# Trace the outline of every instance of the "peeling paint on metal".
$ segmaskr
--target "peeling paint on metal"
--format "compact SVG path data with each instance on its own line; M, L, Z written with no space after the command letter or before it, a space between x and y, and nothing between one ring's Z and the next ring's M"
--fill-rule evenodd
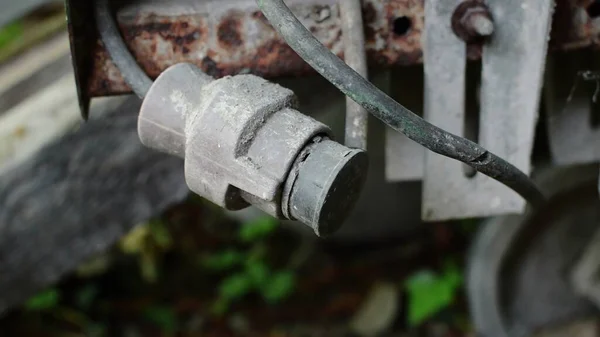
M139 0L119 9L117 16L124 39L144 70L154 78L171 65L183 62L196 64L213 77L249 73L268 78L289 75L300 75L312 72L311 68L280 38L256 6L254 0L239 0L235 1L207 0L192 2L185 0L173 0L165 4L150 0ZM408 65L421 63L423 58L421 41L424 25L424 0L363 0L367 56L371 65L380 66ZM566 50L593 45L600 45L600 19L591 17L586 9L592 4L592 0L557 0L556 12L551 45L552 49ZM298 17L313 34L338 56L343 57L342 32L337 0L290 0L286 1ZM99 41L93 51L93 67L87 83L87 91L90 96L101 96L126 93L130 90ZM467 52L469 59L481 58L481 46L469 46ZM397 22L403 22L406 27L401 31L397 31Z

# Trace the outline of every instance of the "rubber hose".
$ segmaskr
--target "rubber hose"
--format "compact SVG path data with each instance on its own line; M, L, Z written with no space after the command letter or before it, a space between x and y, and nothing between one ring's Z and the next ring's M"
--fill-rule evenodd
M316 39L301 23L282 0L257 0L258 5L265 16L284 39L301 57L319 73L344 93L390 127L430 150L436 153L455 159L500 182L509 187L535 206L540 205L545 199L542 193L528 176L514 166L475 143L446 131L429 123L403 106L387 95L357 73Z

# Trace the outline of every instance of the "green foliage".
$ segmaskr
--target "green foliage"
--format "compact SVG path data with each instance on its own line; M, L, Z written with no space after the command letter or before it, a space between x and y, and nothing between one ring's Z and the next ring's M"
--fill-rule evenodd
M295 285L295 276L292 271L273 272L266 261L268 250L265 240L277 229L278 221L271 217L264 217L240 227L236 237L237 241L244 245L244 250L228 247L221 251L209 254L201 257L199 263L204 269L218 273L224 273L218 288L218 296L212 308L213 313L220 315L225 313L232 303L251 293L260 294L267 303L277 303L283 300L293 292ZM161 252L169 249L173 244L173 238L164 222L155 220L137 228L130 233L122 240L120 245L123 252L138 256L142 277L149 283L157 281L159 268L157 261ZM172 324L167 311L154 308L145 315L169 332ZM81 297L86 298L94 294L82 292Z
M239 237L242 242L251 243L263 239L268 236L274 232L278 225L278 221L271 217L263 217L251 222L243 225L240 230Z
M275 304L290 296L293 292L295 288L295 273L288 271L283 271L275 274L271 277L263 284L261 288L261 292L263 297L267 302L271 304Z
M219 289L219 296L214 303L212 312L218 315L224 314L228 310L231 303L239 300L250 293L256 293L262 296L267 303L277 303L283 300L293 293L295 286L295 276L293 271L286 271L274 272L267 262L267 247L264 240L277 229L278 221L270 217L265 217L242 226L238 234L238 239L242 242L251 244L247 251L239 251L231 249L227 249L221 252L204 258L201 264L206 268L216 271L233 271L232 275L225 277L221 282Z
M145 309L143 315L146 319L161 328L162 332L168 335L172 335L176 332L178 324L177 317L175 313L172 309L168 307L157 306L153 306Z
M147 248L141 253L139 261L140 271L141 269L141 275L144 281L148 283L156 283L159 278L159 271L158 267L157 254L151 248Z
M436 314L453 303L457 292L463 283L462 274L455 264L448 263L446 266L442 275L436 274L430 271L422 271L415 274L407 280L405 286L409 296L409 313L408 321L411 326L415 326L419 325L432 316Z
M221 282L219 289L219 293L221 298L225 299L230 301L239 299L247 294L252 290L253 286L252 279L248 274L244 273L238 273L228 277Z
M235 274L222 281L219 291L220 296L213 309L218 313L223 313L231 302L238 300L252 292L258 292L267 303L274 304L278 303L292 294L295 288L295 274L291 271L271 272L269 268L264 261L255 261L249 260L245 265L245 269L241 272Z
M229 308L230 302L229 300L225 299L226 298L219 297L213 304L211 308L212 315L213 314L217 316L221 316L225 314Z
M158 220L154 220L148 223L148 228L149 226L151 236L155 245L164 250L171 248L173 244L173 240L165 222Z
M141 225L136 227L123 238L120 242L120 248L123 253L131 255L135 255L141 253L145 248L150 232L149 226L145 225Z
M49 289L39 293L31 298L26 302L25 307L27 310L36 311L44 311L53 309L57 307L60 301L60 292L56 289Z
M17 21L1 28L0 29L0 49L6 46L12 42L17 39L22 35L24 30L22 23Z
M232 249L227 249L227 250L203 257L201 261L202 266L212 271L222 271L229 270L237 266L242 264L245 258L244 254L242 252Z
M264 262L260 261L248 263L243 271L228 277L222 281L219 290L219 297L213 306L212 310L214 314L221 315L225 313L231 303L236 301L253 292L258 292L268 304L277 304L292 294L295 288L295 274L291 271L284 271L272 273Z
M251 281L254 286L261 289L263 285L267 283L269 278L270 272L269 268L263 260L257 260L249 259L245 265L245 273Z
M76 271L76 275L81 278L89 279L97 276L105 274L110 268L112 263L112 257L109 252L107 253L96 257L79 266Z
M159 260L161 253L170 249L173 244L173 240L169 231L165 223L160 220L153 220L145 224L138 226L127 235L120 241L120 247L122 252L131 255L137 255L139 262L139 266L142 277L147 283L154 283L158 281L159 277Z
M88 284L77 291L76 295L76 303L79 308L83 310L89 309L98 296L99 290L97 286L93 284Z

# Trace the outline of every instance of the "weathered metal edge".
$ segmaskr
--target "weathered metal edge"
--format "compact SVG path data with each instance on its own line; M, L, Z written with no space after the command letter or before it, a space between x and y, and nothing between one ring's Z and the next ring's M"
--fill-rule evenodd
M87 120L88 117L89 107L91 97L87 90L87 83L89 79L92 60L89 58L88 51L90 48L89 36L94 36L94 30L90 29L89 21L86 26L86 20L93 20L91 2L85 1L65 0L65 6L67 17L69 37L71 49L71 53L80 110L83 118Z
M141 0L119 6L117 18L127 45L150 76L154 78L170 65L181 62L189 62L195 64L212 76L219 77L241 73L251 73L268 78L303 75L312 72L309 66L295 54L270 26L252 0L223 1L217 0L196 1L176 0L164 4L156 1ZM365 23L366 49L370 65L377 67L401 66L422 63L421 37L424 25L424 0L363 0L363 15ZM90 6L85 2L67 1L77 78L81 93L82 109L87 106L90 97L124 94L131 92L117 69L111 61L94 31ZM594 4L594 0L557 0L551 43L551 50L567 50L600 45L600 18L592 16L588 11ZM337 0L289 0L288 4L308 28L329 48L339 56L343 57L343 40ZM467 52L469 59L480 59L482 49L478 46L469 46ZM81 26L73 21L74 14L86 18Z

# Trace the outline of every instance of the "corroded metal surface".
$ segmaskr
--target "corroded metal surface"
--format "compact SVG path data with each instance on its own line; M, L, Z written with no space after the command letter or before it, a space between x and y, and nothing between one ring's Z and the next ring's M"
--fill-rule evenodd
M142 66L151 77L155 77L169 66L181 62L190 62L199 66L211 76L218 77L241 73L251 73L266 77L272 77L303 74L311 71L310 67L296 55L278 35L259 11L254 0L206 0L202 1L176 0L165 2L150 0L140 0L121 7L118 11L118 20L126 42ZM372 65L383 66L417 64L422 62L421 36L424 25L423 0L363 0L363 12L365 24L366 48L369 61ZM595 18L594 0L558 0L553 35L553 49L567 49L600 44L600 18ZM337 0L291 0L286 2L305 25L329 48L339 56L343 56L342 29ZM87 91L90 96L100 96L130 92L119 72L110 60L101 43L97 42L90 56L94 61L87 83ZM476 46L469 46L468 51L469 58L480 58L481 50Z
M557 0L556 3L554 19L551 36L554 48L566 50L591 46L600 47L600 1L596 0Z
M152 78L172 64L188 61L199 66L211 76L218 77L247 72L266 77L303 74L311 71L310 67L281 39L256 6L254 0L223 1L215 0L194 3L186 0L171 1L168 6L147 0L118 9L118 20L126 42L142 66ZM366 45L369 59L375 64L384 65L397 64L402 65L419 63L421 59L421 32L423 25L423 0L407 0L393 1L369 0L364 2ZM342 29L337 0L296 0L288 2L293 11L310 30L329 48L339 56L343 56ZM93 96L123 93L130 91L99 41L94 51L94 66L88 84L88 93ZM394 32L395 25L399 34Z

